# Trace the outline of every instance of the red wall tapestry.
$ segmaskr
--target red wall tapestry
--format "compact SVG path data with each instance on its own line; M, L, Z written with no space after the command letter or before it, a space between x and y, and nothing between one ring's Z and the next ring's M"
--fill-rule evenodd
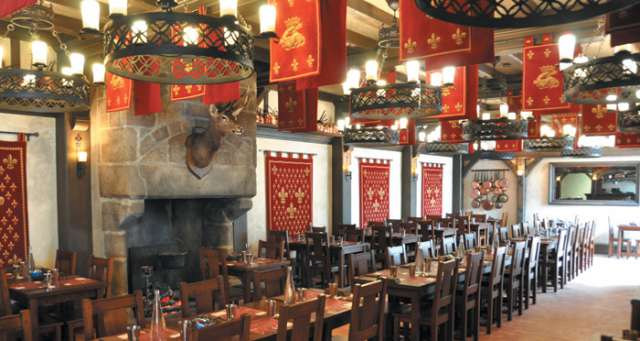
M422 217L435 216L442 216L442 197L443 175L443 164L423 163L422 166Z
M388 160L372 159L359 159L360 206L360 226L365 227L369 221L374 221L378 222L385 221L389 216L390 164Z
M126 110L130 108L132 95L133 81L108 72L106 74L106 97L107 101L106 108L107 112Z
M25 260L28 250L28 227L26 181L26 143L22 137L19 142L12 142L0 141L0 268L13 263Z
M271 230L286 230L293 234L298 234L306 230L312 222L313 184L313 160L312 155L305 154L265 152L266 190L267 224L267 228Z
M612 135L616 133L617 129L617 115L616 111L608 110L605 105L582 105L582 129L585 135Z

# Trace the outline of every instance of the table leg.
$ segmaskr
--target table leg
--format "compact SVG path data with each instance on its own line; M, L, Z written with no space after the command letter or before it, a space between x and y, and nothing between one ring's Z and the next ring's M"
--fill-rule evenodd
M339 283L338 283L340 288L343 288L345 285L345 262L344 260L345 256L344 251L341 247L340 249L339 256L339 264L340 268L339 272L340 276Z
M619 228L618 233L618 239L617 252L618 258L621 258L622 254L623 232L624 233L623 229Z
M31 321L33 339L34 341L38 341L40 336L39 333L39 322L38 318L39 312L38 313L39 303L37 299L30 299L28 304L29 304L30 317Z
M244 298L245 303L250 302L251 302L251 290L249 271L243 271L241 278L243 284Z
M411 302L412 306L411 311L411 340L420 340L420 299L419 295L413 295Z

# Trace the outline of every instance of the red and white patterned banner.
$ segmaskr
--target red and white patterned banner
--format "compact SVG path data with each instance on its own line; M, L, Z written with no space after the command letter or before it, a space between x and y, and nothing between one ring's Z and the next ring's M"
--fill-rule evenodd
M21 134L18 142L12 142L0 141L0 268L25 260L27 255L29 239L28 228L26 171L26 142Z
M276 32L279 38L278 40L272 39L270 43L270 83L293 80L318 75L320 71L321 45L320 10L320 0L294 0L280 1L270 0L269 3L274 5L278 14L276 21Z
M313 155L305 154L270 152L265 152L266 190L267 228L271 230L286 230L293 234L298 234L304 232L312 222L313 188Z
M479 64L494 61L494 37L492 29L458 25L435 19L426 15L418 9L414 0L401 0L399 9L400 15L400 60L424 58L427 69L437 69L447 66L458 66Z
M522 110L538 113L554 113L571 112L572 106L564 98L564 90L563 86L564 80L563 76L559 69L559 58L558 45L552 41L552 36L546 33L542 39L542 43L538 45L534 44L533 36L526 38L523 50L522 102Z
M582 105L582 129L585 135L612 135L616 133L617 129L617 114L615 111L607 110L606 105Z
M442 202L443 178L443 164L422 163L422 217L435 216L442 216L442 211L443 207Z
M390 160L368 159L361 158L359 162L360 209L360 227L365 228L368 222L382 222L389 218L389 213L390 201L389 197L390 181Z
M106 75L106 111L111 112L125 110L129 109L131 104L133 84L132 80L107 72Z

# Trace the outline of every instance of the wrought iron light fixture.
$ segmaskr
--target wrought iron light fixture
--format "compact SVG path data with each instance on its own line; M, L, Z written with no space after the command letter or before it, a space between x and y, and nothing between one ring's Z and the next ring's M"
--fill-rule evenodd
M399 134L398 130L387 127L352 127L344 130L343 134L344 142L348 144L399 144Z
M562 157L586 158L596 158L602 156L602 151L600 148L592 147L579 147L571 149L564 149L561 153Z
M528 137L528 120L524 119L511 119L504 117L503 118L480 120L468 120L463 123L463 139L467 141L480 140L479 141L513 139L524 139Z
M457 154L468 154L469 148L467 143L454 143L432 142L419 143L417 153L434 154L442 154L446 155Z
M633 0L544 0L537 1L525 0L488 0L484 1L472 0L415 0L418 7L427 14L438 19L462 25L498 28L511 28L540 27L580 21L625 8L637 2Z
M394 119L399 116L404 116L410 118L419 118L436 114L440 112L441 108L441 96L440 88L414 82L386 84L382 84L374 82L370 82L368 86L351 89L350 105L352 118L383 119Z
M104 29L105 62L107 71L129 79L176 84L207 84L232 82L247 78L254 72L253 57L253 45L255 36L251 33L251 28L237 13L237 1L220 1L220 17L216 18L192 13L180 13L172 11L177 4L174 0L157 0L158 4L162 11L129 15L117 13L112 13ZM267 16L269 20L261 25L262 33L256 37L271 38L276 36L273 32L275 19L275 10L265 7L260 10L261 17Z
M550 137L544 136L537 139L528 139L524 140L524 150L532 152L549 151L562 151L566 149L573 149L573 139L565 136L556 138L557 137Z
M78 53L68 53L66 45L59 37L53 23L53 12L51 6L45 6L42 1L20 11L11 18L5 33L8 36L18 28L26 30L31 34L33 40L31 44L33 69L23 69L8 67L2 67L2 53L0 53L0 110L19 112L51 113L72 112L84 111L89 109L89 101L90 91L88 82L83 74L84 64L84 56ZM60 50L69 56L71 67L61 67L59 72L53 70L53 63L48 62L48 45L39 37L44 34L50 34L57 42Z
M636 132L636 133L640 132L640 108L635 106L627 111L618 111L618 129L622 132Z

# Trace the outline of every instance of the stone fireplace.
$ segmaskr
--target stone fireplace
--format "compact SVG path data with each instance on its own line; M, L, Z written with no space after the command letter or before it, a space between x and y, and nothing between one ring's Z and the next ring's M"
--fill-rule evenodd
M92 173L94 229L94 244L103 242L105 256L115 258L114 293L125 293L132 287L139 288L137 280L130 281L139 269L127 269L127 264L140 264L138 259L131 263L130 251L139 248L149 250L165 248L186 251L188 265L180 276L185 280L197 279L197 249L202 246L233 248L233 221L251 208L251 199L256 193L256 131L255 116L256 98L255 77L241 82L243 109L228 118L243 133L225 133L206 171L196 176L187 166L187 137L191 134L209 127L212 107L195 100L169 102L169 86L162 86L163 112L145 116L135 116L132 110L106 113L105 108L104 90L101 96L96 96L91 111L92 133Z

